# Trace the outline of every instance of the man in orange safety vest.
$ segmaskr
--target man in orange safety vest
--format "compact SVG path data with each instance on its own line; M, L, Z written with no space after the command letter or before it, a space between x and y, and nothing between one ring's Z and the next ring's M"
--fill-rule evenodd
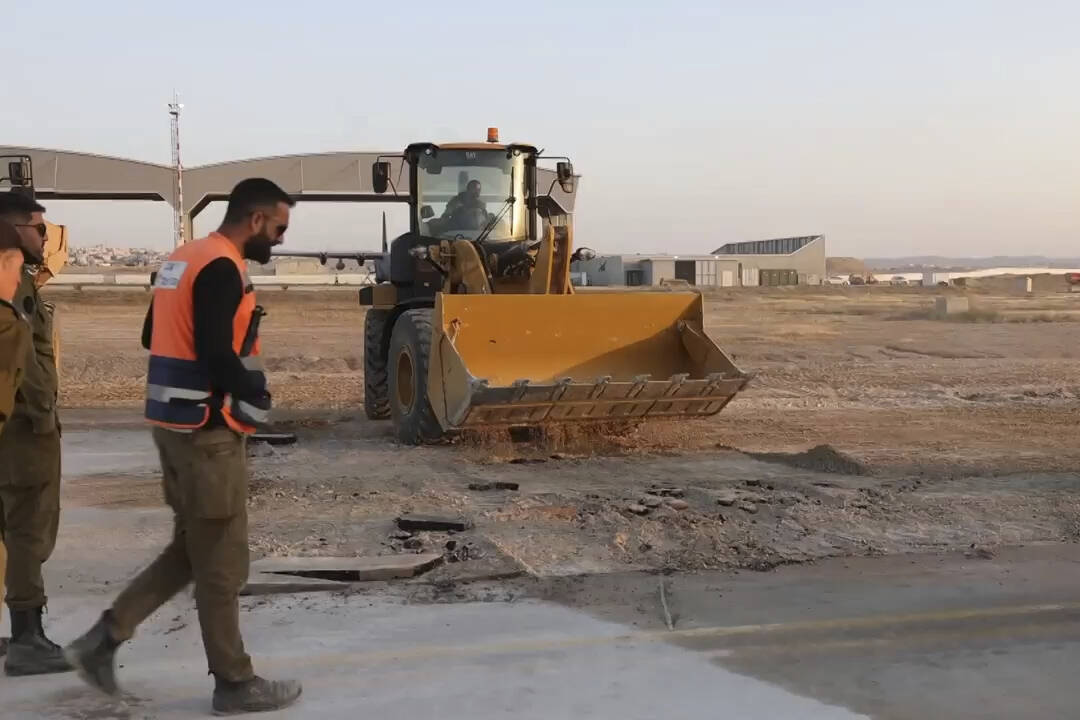
M245 438L266 420L271 403L260 355L258 328L261 314L244 260L269 263L273 246L282 243L294 201L271 180L256 178L242 181L232 191L221 227L206 237L179 247L155 274L152 304L143 330L143 344L150 350L145 410L162 463L164 494L176 517L172 543L120 595L92 629L66 649L66 656L88 683L110 694L116 694L115 655L118 645L132 637L138 624L192 581L210 674L215 676L213 710L222 714L276 710L294 703L302 690L296 681L269 681L256 676L240 634L238 597L248 578L247 476Z

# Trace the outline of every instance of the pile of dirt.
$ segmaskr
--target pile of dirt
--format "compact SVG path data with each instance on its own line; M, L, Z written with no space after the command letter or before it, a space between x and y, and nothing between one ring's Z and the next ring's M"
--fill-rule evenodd
M471 459L478 462L499 462L510 460L545 457L553 453L573 455L613 454L633 443L633 438L641 426L640 421L598 421L563 424L553 423L534 427L492 428L471 429L462 432L454 438L454 444L468 451Z
M848 475L867 475L871 473L866 466L825 443L804 452L794 453L762 453L748 452L744 453L758 460L786 465L792 467L817 472Z

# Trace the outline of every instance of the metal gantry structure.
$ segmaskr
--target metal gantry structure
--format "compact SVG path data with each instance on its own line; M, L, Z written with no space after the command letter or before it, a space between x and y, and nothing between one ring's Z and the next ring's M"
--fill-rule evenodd
M400 150L319 152L232 160L193 167L184 167L180 159L179 116L183 105L175 101L167 106L173 125L173 164L168 165L59 149L6 145L0 144L0 156L25 156L31 158L36 196L45 200L135 200L165 202L174 210L174 241L178 244L191 240L195 218L212 202L225 200L237 182L250 177L264 177L274 181L299 202L390 203L408 204L409 194L376 193L372 187L372 163L390 158L392 177L398 177L401 170ZM538 186L553 186L552 192L562 207L573 210L577 193L563 193L556 183L554 170L538 169ZM377 242L377 230L370 235ZM374 243L363 250L374 249Z

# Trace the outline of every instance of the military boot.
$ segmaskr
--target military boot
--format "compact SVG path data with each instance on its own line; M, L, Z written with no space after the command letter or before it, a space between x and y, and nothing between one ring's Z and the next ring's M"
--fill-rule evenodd
M5 673L10 676L36 675L66 672L73 669L64 657L62 649L46 637L42 623L43 608L37 608L28 610L10 610L12 633L5 658L4 667Z
M113 638L110 632L110 616L107 610L92 628L85 634L64 648L64 655L83 680L93 687L109 695L116 695L118 691L115 670L115 654L119 644Z
M217 679L213 696L213 710L215 715L230 715L273 711L282 709L289 706L297 700L302 690L300 683L292 680L280 681L269 681L257 676L251 680L237 683Z

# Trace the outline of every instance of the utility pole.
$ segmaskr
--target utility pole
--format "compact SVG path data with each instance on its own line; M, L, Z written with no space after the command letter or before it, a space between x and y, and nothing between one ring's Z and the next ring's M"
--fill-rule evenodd
M180 111L184 107L179 101L178 95L174 89L174 99L168 106L171 124L172 161L174 173L174 196L176 204L174 208L174 247L178 247L184 243L185 234L184 230L182 168L180 152Z

